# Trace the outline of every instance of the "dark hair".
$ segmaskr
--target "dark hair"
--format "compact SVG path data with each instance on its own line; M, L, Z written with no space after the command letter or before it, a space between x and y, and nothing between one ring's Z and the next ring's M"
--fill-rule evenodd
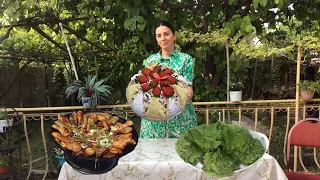
M172 32L174 35L175 31L175 30L173 26L170 22L166 21L159 21L158 23L157 21L154 31L155 32L157 28L161 26L165 26L169 28Z

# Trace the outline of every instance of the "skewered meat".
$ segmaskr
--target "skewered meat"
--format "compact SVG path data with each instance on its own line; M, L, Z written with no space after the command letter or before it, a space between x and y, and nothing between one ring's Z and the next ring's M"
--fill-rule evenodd
M123 149L125 149L123 148L129 144L133 144L137 143L132 139L133 134L132 133L128 133L126 134L119 134L114 136L114 140L111 145L110 148L109 147L111 153L116 154L121 154Z
M58 140L64 142L68 142L72 140L68 137L66 136L64 136L61 134L57 132L53 132L51 133L54 138Z
M114 123L118 122L119 118L120 117L114 116L108 121L107 121L109 125L116 124Z
M59 131L63 136L67 136L68 134L67 130L62 127L59 126L55 124L53 124L52 127L53 128Z
M67 148L77 154L82 150L81 148L81 144L76 142L71 142L73 141L67 143Z
M104 127L103 129L105 130L109 130L109 124L108 126L107 122L110 118L110 115L107 113L100 113L98 114L97 115L97 119L102 122L102 123Z
M82 123L83 115L82 111L78 111L77 114L77 125L83 124Z
M117 122L113 127L112 126L110 131L114 133L124 133L122 134L130 133L132 131L132 127L129 127L133 125L133 122L130 120L128 121L127 122L123 124L124 123Z

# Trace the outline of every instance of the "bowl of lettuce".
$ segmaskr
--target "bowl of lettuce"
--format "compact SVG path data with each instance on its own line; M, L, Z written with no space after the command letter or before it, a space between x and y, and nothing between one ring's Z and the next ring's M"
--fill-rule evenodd
M204 124L188 130L180 135L175 145L176 152L185 162L190 164L194 167L203 171L210 176L214 176L219 178L231 176L236 172L243 171L251 166L260 158L261 158L268 148L269 142L268 138L264 134L257 132L248 130L247 128L238 126L233 124L225 124L221 122L208 125Z

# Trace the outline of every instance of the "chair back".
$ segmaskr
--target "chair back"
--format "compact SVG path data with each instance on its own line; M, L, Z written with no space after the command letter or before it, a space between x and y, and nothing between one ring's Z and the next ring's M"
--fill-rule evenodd
M316 118L307 118L302 120L301 120L295 124L294 124L290 130L288 135L287 148L286 160L287 164L287 169L289 170L290 149L291 145L301 146L306 147L315 147L320 148L320 119Z

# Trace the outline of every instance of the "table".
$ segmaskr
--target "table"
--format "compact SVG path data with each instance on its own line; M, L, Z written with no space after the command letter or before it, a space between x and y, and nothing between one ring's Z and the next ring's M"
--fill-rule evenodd
M117 167L104 174L98 175L85 175L78 172L72 168L69 164L65 163L62 167L59 176L59 180L111 180L115 179L128 180L174 180L172 179L181 180L208 180L206 179L217 180L216 178L208 176L201 171L184 162L175 152L175 143L178 139L139 139L139 142L134 151L120 159ZM233 176L219 179L220 180L287 180L286 176L277 161L273 157L268 154L264 154L263 158L259 159L254 165L245 170L234 174Z

